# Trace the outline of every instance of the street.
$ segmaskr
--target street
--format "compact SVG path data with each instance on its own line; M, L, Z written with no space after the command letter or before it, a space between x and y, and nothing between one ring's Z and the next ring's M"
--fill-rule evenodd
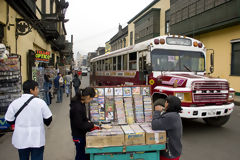
M184 160L228 160L226 159L238 160L240 156L239 148L240 140L239 136L240 132L239 122L240 120L240 106L235 106L235 110L234 110L230 120L225 126L218 128L212 127L205 125L202 120L183 121L183 137L182 141L183 147L183 153L181 159ZM64 100L62 104L56 104L54 99L53 101L54 103L49 107L53 113L53 121L50 127L46 128L46 143L44 156L46 160L74 160L75 150L71 137L69 117L69 99L64 94ZM13 160L18 159L18 154L16 149L12 146L11 141L11 137L12 133L8 133L1 137L0 138L0 160ZM89 76L83 76L81 88L89 85Z

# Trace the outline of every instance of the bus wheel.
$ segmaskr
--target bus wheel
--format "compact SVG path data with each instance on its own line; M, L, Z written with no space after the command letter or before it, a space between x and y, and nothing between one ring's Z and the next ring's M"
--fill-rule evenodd
M205 118L203 119L208 125L213 126L219 127L227 123L227 122L230 118L230 115L226 115L228 116L221 116L217 117Z
M160 98L156 100L155 101L154 103L153 101L153 105L155 111L155 106L160 105L164 107L165 107L165 104L166 100L162 98Z

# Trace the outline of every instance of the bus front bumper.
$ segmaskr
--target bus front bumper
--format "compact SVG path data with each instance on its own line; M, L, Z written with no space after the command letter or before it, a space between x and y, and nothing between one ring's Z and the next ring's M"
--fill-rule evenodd
M233 110L234 106L234 103L229 103L231 104L210 106L194 107L186 107L182 106L183 110L182 109L182 113L180 113L180 116L183 118L206 118L211 117L226 116L231 114Z

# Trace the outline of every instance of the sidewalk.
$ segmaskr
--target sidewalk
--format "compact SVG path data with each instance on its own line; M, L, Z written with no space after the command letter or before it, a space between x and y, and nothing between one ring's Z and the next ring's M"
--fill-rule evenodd
M235 95L234 100L234 104L240 106L240 96Z

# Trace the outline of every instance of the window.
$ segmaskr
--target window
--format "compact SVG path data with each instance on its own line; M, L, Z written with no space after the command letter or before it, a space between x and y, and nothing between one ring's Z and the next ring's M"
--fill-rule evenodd
M43 14L46 14L46 0L42 0L41 8L42 6L41 11Z
M236 43L232 43L232 51L231 66L231 75L240 76L240 61L239 63L240 55L240 42L234 42Z
M108 66L109 68L108 63L108 59L106 59L105 62L105 71L108 71Z
M53 11L53 6L54 0L50 0L50 12L52 15Z
M122 70L121 68L122 64L121 63L122 59L121 61L122 57L120 56L118 56L117 59L118 63L117 64L117 70Z
M123 70L127 70L127 67L128 55L124 55L123 58Z
M102 67L102 71L104 71L104 60L102 60L101 67Z
M133 32L130 32L130 45L133 45Z
M109 58L108 62L109 60L109 70L113 70L113 58Z
M117 64L116 63L116 57L113 57L113 69L115 72Z
M130 53L129 56L129 70L136 70L137 68L137 54L135 51L134 53Z
M169 33L170 33L170 24L168 20L166 23L166 34Z

